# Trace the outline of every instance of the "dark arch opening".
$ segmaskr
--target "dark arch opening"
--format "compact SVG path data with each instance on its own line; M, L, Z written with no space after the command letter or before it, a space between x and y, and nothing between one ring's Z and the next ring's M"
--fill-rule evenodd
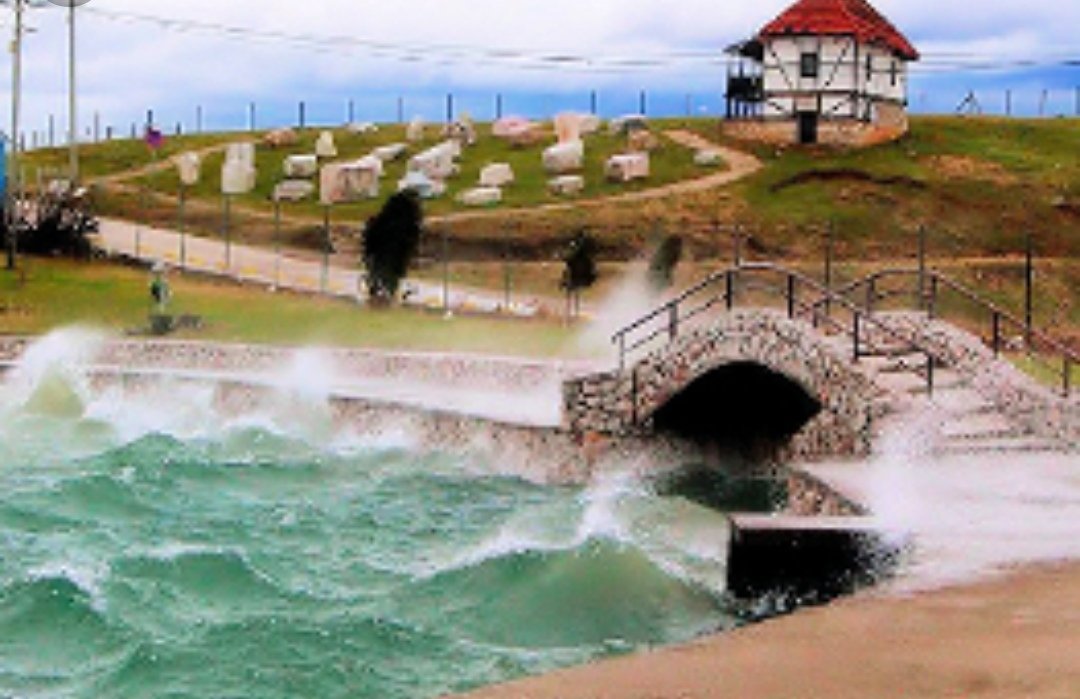
M653 416L653 427L658 432L670 434L720 451L756 461L771 457L821 411L823 405L797 382L760 364L749 362L734 362L713 369L695 380L657 410Z

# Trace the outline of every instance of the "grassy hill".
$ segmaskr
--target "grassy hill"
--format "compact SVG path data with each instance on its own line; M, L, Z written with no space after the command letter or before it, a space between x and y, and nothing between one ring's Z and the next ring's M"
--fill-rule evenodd
M931 259L1014 311L1021 307L1020 260L1025 235L1032 234L1040 261L1038 323L1080 344L1080 119L1010 120L987 118L921 117L913 119L911 133L899 142L863 150L772 148L724 141L716 120L657 120L656 129L686 128L714 141L754 152L766 165L758 174L718 190L673 194L654 201L610 202L602 197L627 188L604 183L596 170L605 156L623 146L615 137L600 135L591 138L588 202L562 210L538 210L537 205L551 203L540 168L540 146L518 152L487 138L465 155L462 173L445 199L426 205L429 217L459 212L452 194L475 181L480 166L497 159L513 162L520 179L501 208L437 222L432 228L449 238L453 280L500 289L504 279L503 257L512 259L515 289L555 295L561 269L551 262L571 229L586 225L600 239L608 282L618 276L622 262L637 257L660 231L683 234L691 260L680 279L687 282L732 256L730 225L740 224L748 236L748 254L819 270L829 225L841 281L885 264L912 263L919 226L926 227ZM272 234L267 197L286 153L310 151L318 131L310 130L300 146L286 150L259 149L259 188L234 206L234 236L268 244ZM84 168L92 177L113 174L144 165L149 158L141 142L119 141L85 148ZM221 200L216 194L220 155L204 164L204 181L189 212L189 222L207 235L219 234ZM654 178L641 188L708 174L692 164L689 151L669 143L654 159ZM379 202L366 202L334 210L341 261L355 260L356 231ZM321 213L314 203L288 207L286 233L291 244L315 247L320 240ZM149 219L168 226L174 222L176 177L170 168L151 177L148 185L160 194L145 211ZM402 127L392 126L366 136L337 135L342 157L359 156L377 145L403 139ZM132 216L139 210L137 191L106 187L98 199L107 213ZM238 137L219 134L169 139L163 158L182 149L212 146ZM63 163L64 152L43 150L30 156L31 165ZM397 163L386 178L393 183L405 166ZM418 273L440 275L440 268ZM425 145L437 140L433 129Z

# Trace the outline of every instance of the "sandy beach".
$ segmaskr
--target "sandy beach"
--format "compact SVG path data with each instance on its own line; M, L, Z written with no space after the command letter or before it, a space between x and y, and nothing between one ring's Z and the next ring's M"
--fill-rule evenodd
M1080 695L1080 563L1071 562L1058 565L1027 568L975 584L906 595L873 592L686 645L618 659L489 688L467 695L471 699L597 699L724 698L753 699L874 699L943 698L958 699L1074 699Z

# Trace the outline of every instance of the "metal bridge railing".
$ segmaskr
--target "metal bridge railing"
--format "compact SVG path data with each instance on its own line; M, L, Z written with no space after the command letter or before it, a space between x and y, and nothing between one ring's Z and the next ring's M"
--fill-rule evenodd
M767 305L761 301L780 299L790 319L805 319L828 334L846 336L851 342L853 359L878 353L921 354L925 357L925 376L928 393L933 391L934 367L940 360L933 350L924 347L876 319L868 310L803 273L773 263L747 262L717 272L615 333L612 339L617 348L619 372L625 371L629 356L661 339L673 342L688 324L714 309L732 310L741 304L756 307Z

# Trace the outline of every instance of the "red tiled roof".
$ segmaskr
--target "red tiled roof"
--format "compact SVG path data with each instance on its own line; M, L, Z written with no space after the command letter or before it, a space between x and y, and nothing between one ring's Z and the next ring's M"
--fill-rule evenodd
M918 60L919 54L906 37L865 0L799 0L761 30L759 36L763 38L790 35L853 35L863 42L883 44L906 60Z

